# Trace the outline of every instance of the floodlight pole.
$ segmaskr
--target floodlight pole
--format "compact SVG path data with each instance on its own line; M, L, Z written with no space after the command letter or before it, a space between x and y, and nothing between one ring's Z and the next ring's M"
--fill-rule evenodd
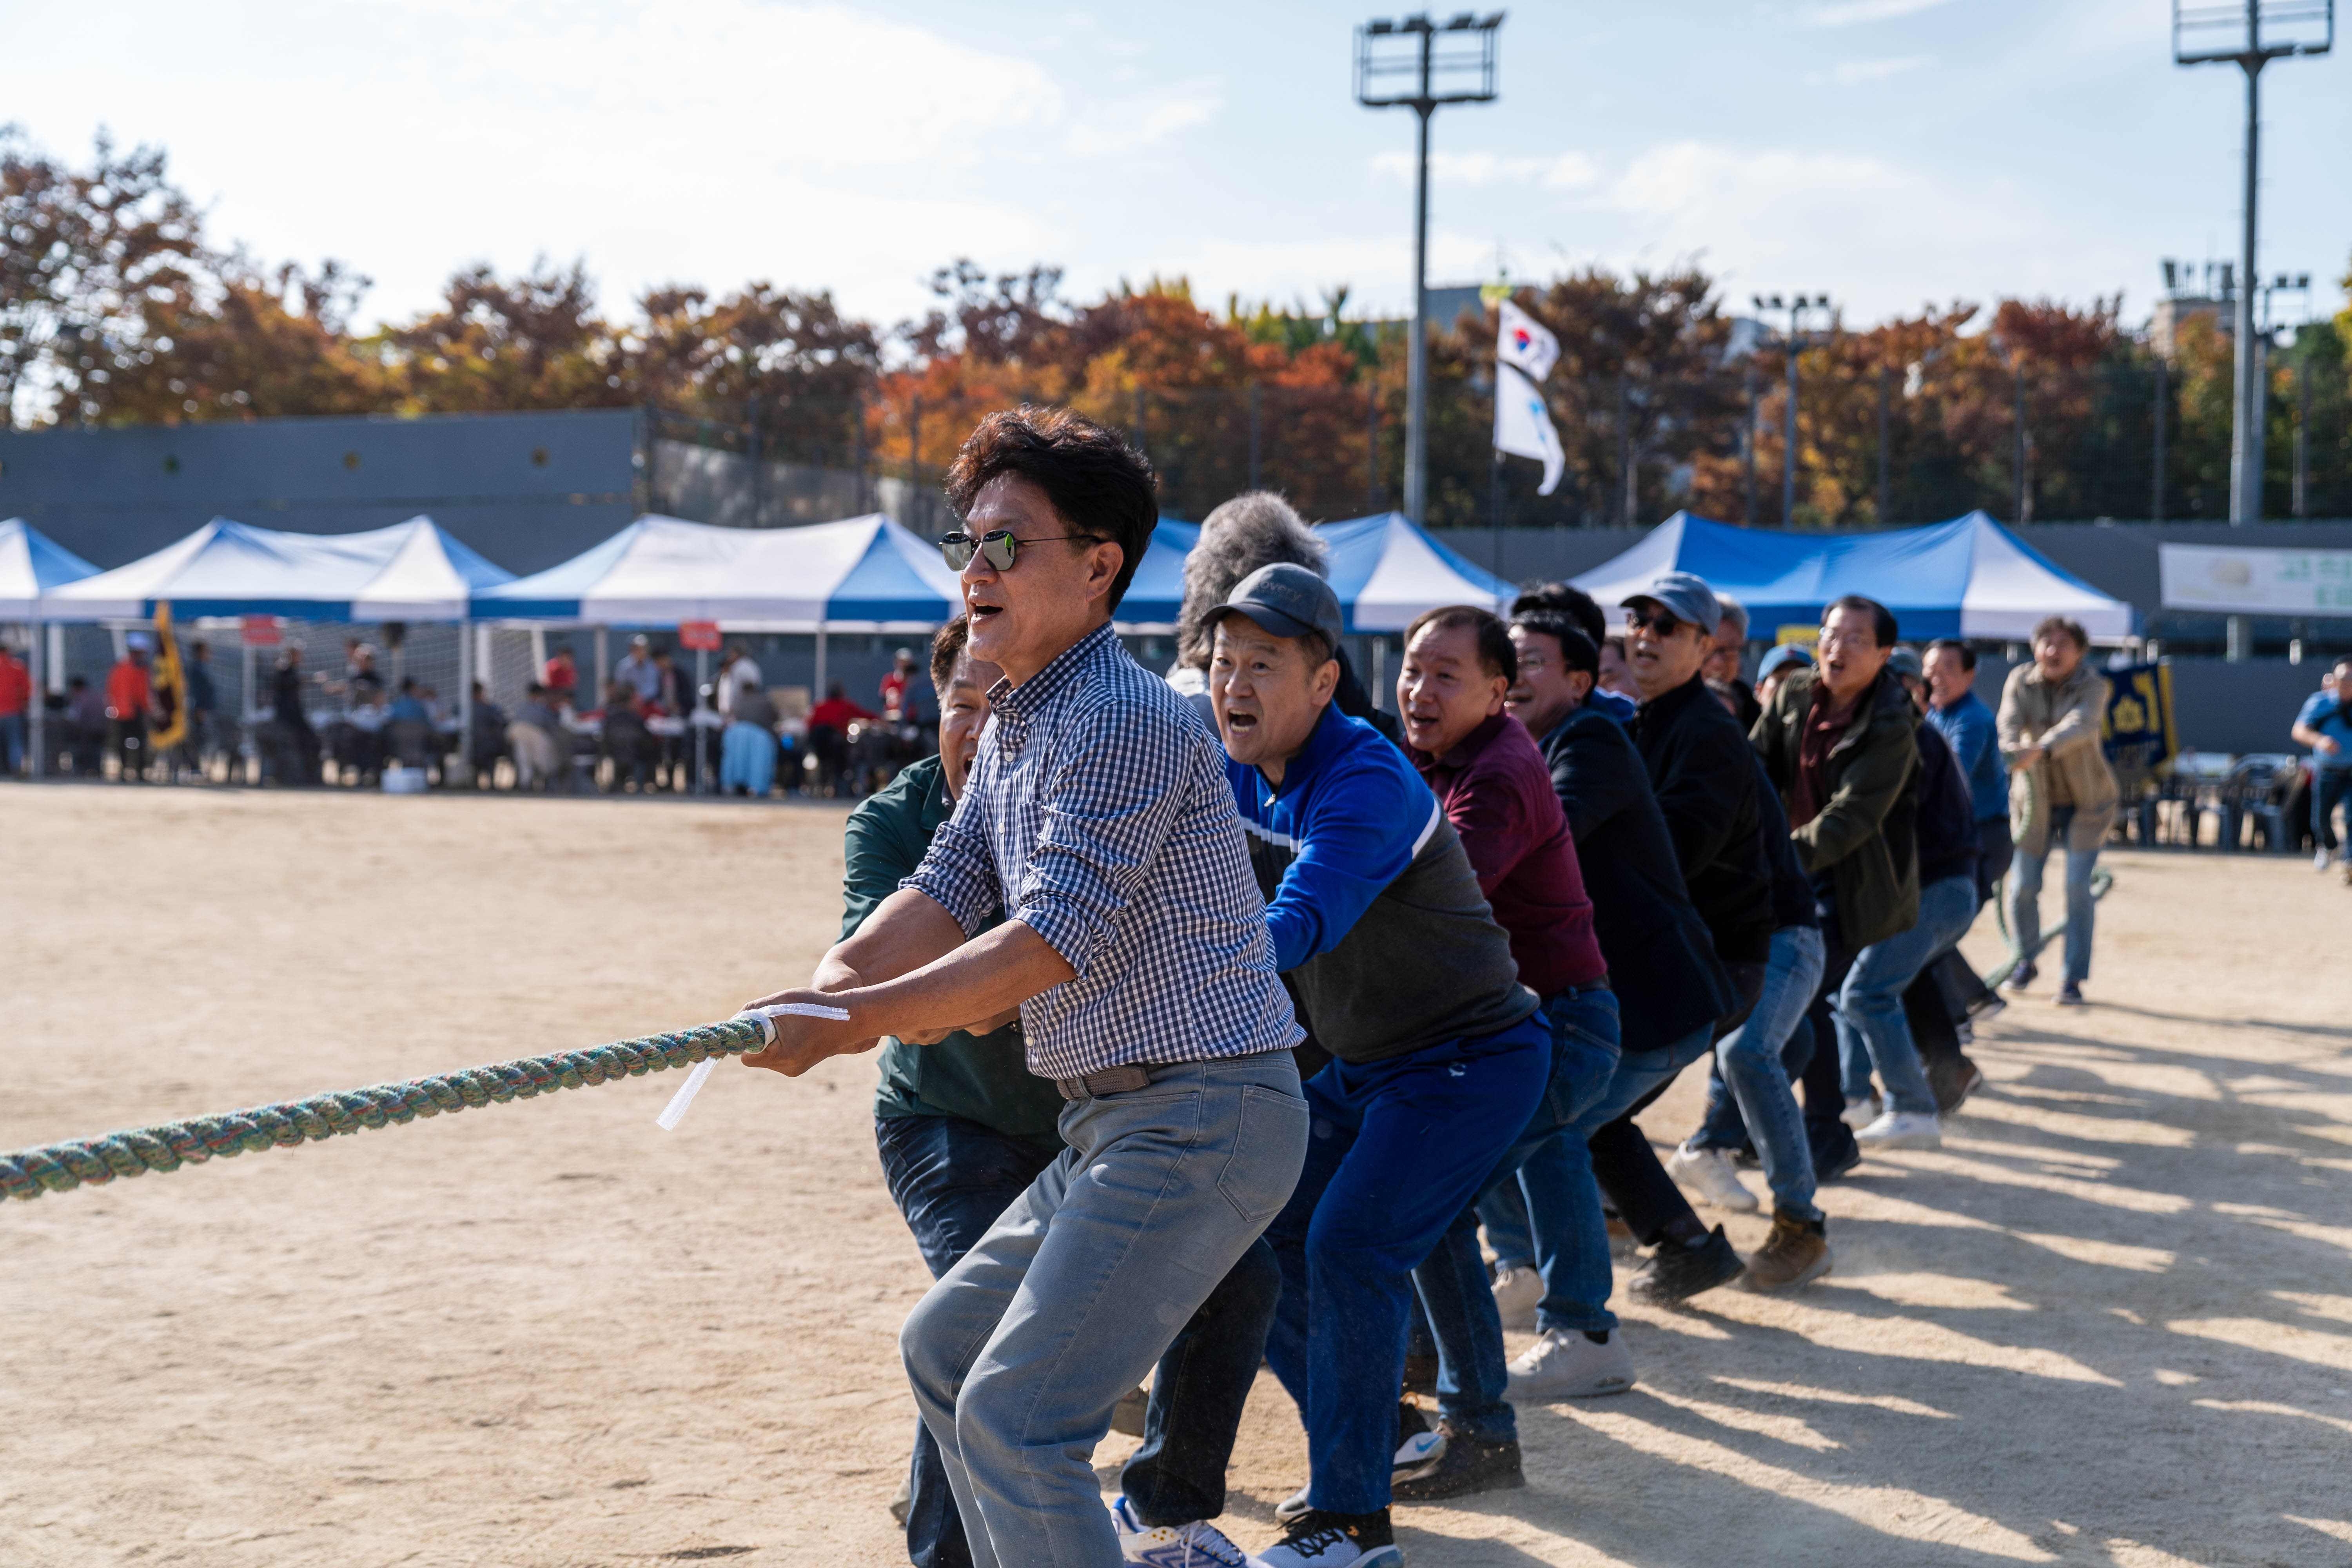
M2252 298L2259 277L2256 271L2260 71L2271 59L2328 54L2333 43L2334 0L2243 0L2242 16L2236 5L2188 4L2174 0L2173 26L2176 65L2234 62L2245 74L2246 92L2239 290L2234 304L2234 380L2230 520L2234 526L2260 521L2263 500L2264 385ZM2265 44L2263 37L2265 5L2271 8L2268 19L2283 26L2318 24L2325 27L2324 38ZM2205 49L2183 47L2184 33L2206 33L2242 26L2242 47Z
M1427 251L1430 125L1435 108L1451 103L1489 102L1495 100L1495 37L1505 15L1499 11L1481 20L1466 12L1437 24L1424 13L1396 21L1376 21L1359 27L1356 36L1357 100L1364 107L1410 107L1417 115L1412 312L1408 354L1408 400L1402 510L1414 523L1425 522L1427 496ZM1417 47L1409 72L1415 87L1410 95L1385 96L1373 89L1376 79L1409 74L1405 61L1378 58L1374 38L1412 37ZM1476 36L1477 60L1438 57L1437 48L1441 34ZM1481 84L1475 89L1438 93L1436 78L1440 70L1477 70Z

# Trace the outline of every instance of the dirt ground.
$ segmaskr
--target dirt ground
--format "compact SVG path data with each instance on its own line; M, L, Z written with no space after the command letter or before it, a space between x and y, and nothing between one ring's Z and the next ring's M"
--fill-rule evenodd
M794 1083L723 1067L678 1133L656 1129L674 1073L16 1204L0 1220L0 1564L894 1564L906 1559L887 1511L914 1423L894 1333L928 1279L880 1182L869 1131L870 1060L848 1058ZM1521 1410L1528 1489L1399 1513L1408 1560L1423 1564L2347 1563L2352 1542L2352 892L2297 860L2117 852L2087 1010L2028 996L1979 1033L1990 1082L1937 1152L1879 1157L1829 1191L1836 1272L1790 1301L1716 1290L1678 1312L1627 1312L1642 1385L1624 1397ZM0 1148L679 1026L805 974L836 925L840 812L818 807L322 795L59 786L0 791ZM1247 1548L1273 1539L1272 1506L1306 1479L1296 1411L1268 1378L1249 1408L1225 1524ZM1694 1073L1644 1119L1662 1142L1688 1129L1698 1101ZM1999 952L1990 919L1970 941L1980 964ZM1752 1247L1764 1223L1735 1216L1733 1238Z

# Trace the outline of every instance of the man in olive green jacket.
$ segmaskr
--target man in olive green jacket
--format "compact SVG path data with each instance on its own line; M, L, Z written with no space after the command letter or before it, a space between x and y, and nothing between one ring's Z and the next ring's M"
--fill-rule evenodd
M2021 992L2038 976L2032 959L2041 945L2039 901L2045 859L2056 837L2063 837L2067 913L2060 1005L2082 1005L2081 984L2088 978L2095 916L2091 873L2116 816L2120 788L2105 755L2101 736L2110 690L2107 679L2084 664L2088 635L2078 623L2053 616L2034 628L2033 662L2010 672L1997 716L1999 744L2012 772L2011 807L2015 854L2009 879L2011 931L2025 959L2011 974L2008 987Z
M1805 1074L1805 1109L1818 1171L1827 1179L1856 1158L1840 1123L1854 1126L1854 1141L1876 1148L1933 1147L1940 1142L1939 1120L1899 999L1918 967L1906 944L1891 942L1916 924L1920 897L1916 837L1918 714L1898 679L1885 669L1898 634L1894 615L1874 601L1848 595L1825 609L1817 663L1785 680L1758 720L1750 737L1785 804L1797 858L1812 881L1827 948L1822 993L1834 1027L1816 1030L1816 1050ZM1833 1035L1867 1052L1887 1093L1885 1114L1847 1116Z

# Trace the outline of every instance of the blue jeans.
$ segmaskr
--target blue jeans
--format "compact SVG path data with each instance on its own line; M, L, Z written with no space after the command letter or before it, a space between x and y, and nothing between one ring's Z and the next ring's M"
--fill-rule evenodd
M877 1117L875 1134L887 1184L934 1279L947 1273L1055 1157L1035 1146L1042 1141L1014 1139L976 1121L950 1116ZM908 1558L917 1568L967 1568L972 1560L936 1442L919 1418L909 1470L909 1509L905 1526Z
M0 715L0 776L14 777L22 768L26 749L26 717L22 713Z
M1813 1201L1816 1184L1802 1119L1782 1053L1820 984L1826 951L1819 928L1790 926L1773 932L1762 992L1746 1021L1716 1044L1719 1080L1739 1116L1722 1119L1739 1127L1739 1136L1720 1137L1707 1121L1690 1142L1698 1148L1736 1148L1744 1141L1753 1141L1779 1211L1810 1221L1823 1217Z
M1939 879L1921 889L1918 918L1909 929L1862 949L1831 1001L1843 1076L1841 1083L1847 1101L1867 1098L1874 1066L1891 1110L1934 1115L1937 1106L1903 1010L1902 994L1927 963L1966 931L1978 909L1974 873Z
M2019 848L2011 863L2010 919L2011 934L2019 951L2030 963L2042 942L2039 904L2047 851L2059 847L2063 852L2066 922L2063 940L2063 979L2078 984L2088 978L2095 925L2095 900L2089 885L2099 850L2078 851L2063 847L2076 810L2072 805L2053 807L2043 858L2028 857Z
M1468 1205L1414 1272L1415 1284L1439 1357L1437 1392L1441 1413L1463 1431L1497 1438L1516 1436L1515 1415L1507 1397L1509 1366L1499 1318L1477 1242L1478 1207ZM1547 1087L1538 1109L1487 1178L1484 1192L1514 1185L1528 1159L1561 1135L1610 1086L1619 1058L1619 1005L1613 993L1604 987L1554 994L1544 1004L1552 1048ZM1554 1266L1573 1272L1578 1261L1554 1255Z
M2312 780L2312 829L2320 847L2332 852L2337 849L2340 842L2334 823L2338 805L2345 804L2347 827L2352 827L2352 769L2315 769Z
M1541 1100L1549 1072L1549 1029L1541 1016L1492 1035L1454 1040L1377 1063L1330 1062L1306 1085L1313 1131L1296 1192L1265 1234L1283 1268L1284 1288L1266 1355L1272 1368L1306 1415L1310 1463L1310 1503L1318 1509L1358 1514L1388 1508L1412 1271L1475 1196Z
M899 1339L919 1411L937 1444L977 1566L1119 1563L1120 1550L1090 1461L1119 1397L1136 1384L1243 1258L1292 1194L1307 1143L1307 1113L1289 1052L1157 1066L1147 1088L1069 1103L1057 1128L1067 1146L915 1307Z
M1539 1329L1599 1332L1614 1329L1619 1321L1605 1305L1613 1289L1613 1275L1599 1184L1594 1177L1587 1141L1592 1132L1625 1113L1637 1101L1706 1054L1713 1030L1708 1025L1660 1050L1622 1056L1604 1090L1577 1115L1567 1130L1545 1142L1520 1167L1518 1187L1527 1217L1527 1247L1545 1281L1545 1294L1537 1307ZM1491 1226L1501 1218L1500 1235L1489 1231L1499 1254L1513 1241L1511 1205L1499 1187L1491 1192L1480 1213Z

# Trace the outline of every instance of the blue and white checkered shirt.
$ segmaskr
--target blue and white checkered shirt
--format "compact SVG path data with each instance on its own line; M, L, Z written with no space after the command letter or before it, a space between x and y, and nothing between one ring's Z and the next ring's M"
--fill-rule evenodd
M1021 1015L1031 1071L1066 1079L1123 1064L1191 1061L1283 1049L1304 1037L1275 968L1265 910L1223 766L1223 751L1185 699L1134 663L1107 625L1087 635L1017 688L1001 680L989 695L993 710L955 816L939 829L922 862L903 883L939 901L970 933L994 909L1032 928L1075 969L1075 977L1024 1002Z

